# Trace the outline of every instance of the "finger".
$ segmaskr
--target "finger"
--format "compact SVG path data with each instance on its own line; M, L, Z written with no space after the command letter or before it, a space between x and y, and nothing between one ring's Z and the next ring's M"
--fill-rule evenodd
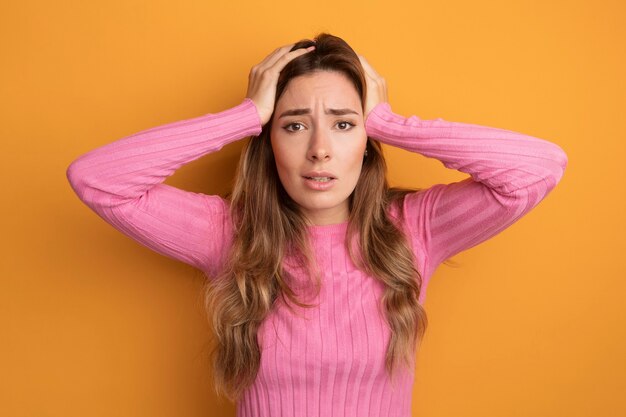
M372 74L376 77L380 77L380 75L369 62L364 58L363 58L367 65L367 67Z
M256 66L259 71L265 70L266 68L270 67L287 51L292 48L295 43L292 43L275 49L274 51L267 56Z
M362 61L363 66L366 72L372 79L376 80L382 78L380 75L367 60L364 56L359 55L359 57Z
M296 43L291 43L278 48L274 51L274 53L269 56L266 63L268 64L267 67L269 67L273 65L280 59L285 55L291 53L300 51L304 48L300 48L294 51L290 51Z
M264 85L274 85L282 70L290 61L298 56L302 55L315 49L315 44L306 48L299 48L293 51L289 51L295 44L292 43L277 49L260 64L253 68L249 75L248 95L250 91L254 91Z
M289 51L296 43L292 43L277 49L258 69L261 71L265 71L271 68L272 70L280 72L285 65L290 61L296 57L301 55L314 49L314 46L306 48L299 48L293 51Z
M299 48L293 51L288 52L279 57L279 58L274 64L271 68L276 71L279 72L291 61L297 57L302 55L315 49L314 45L306 48Z
M376 78L376 74L375 72L369 63L366 58L361 55L358 55L359 58L361 62L363 68L366 74L369 78L374 79Z
M268 68L275 64L276 61L287 51L292 47L293 47L294 43L286 45L277 48L269 54L259 63L252 68L250 76L252 77L253 73L262 73Z

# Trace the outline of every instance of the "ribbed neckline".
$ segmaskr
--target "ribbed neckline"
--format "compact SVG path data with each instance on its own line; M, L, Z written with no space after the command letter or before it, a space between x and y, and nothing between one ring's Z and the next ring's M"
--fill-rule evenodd
M316 235L332 235L345 234L349 222L347 220L340 223L324 225L308 225L307 228L311 234Z

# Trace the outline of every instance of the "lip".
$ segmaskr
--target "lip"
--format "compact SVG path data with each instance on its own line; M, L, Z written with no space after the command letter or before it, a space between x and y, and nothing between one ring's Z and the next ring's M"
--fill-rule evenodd
M309 188L316 191L324 191L329 189L333 187L338 180L334 177L328 181L324 182L317 181L309 178L303 177L304 181L304 184Z
M328 190L333 187L338 180L336 176L332 172L326 171L310 171L303 174L304 183L307 187L313 190L320 191ZM331 179L326 182L320 182L306 177L328 177Z
M337 179L336 174L335 176L332 172L326 171L309 171L311 172L304 173L303 176L306 180L306 177L329 177L335 180Z

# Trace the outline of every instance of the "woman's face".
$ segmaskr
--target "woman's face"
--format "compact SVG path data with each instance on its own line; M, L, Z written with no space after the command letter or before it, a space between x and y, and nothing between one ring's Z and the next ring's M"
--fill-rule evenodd
M352 82L341 72L320 71L291 79L276 105L271 128L271 142L280 181L291 198L298 204L311 222L318 225L339 223L347 220L349 212L348 199L357 184L361 171L367 139L361 106L361 100Z

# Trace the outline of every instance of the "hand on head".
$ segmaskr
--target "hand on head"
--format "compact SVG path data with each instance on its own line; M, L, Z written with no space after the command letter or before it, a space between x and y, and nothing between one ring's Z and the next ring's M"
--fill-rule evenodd
M269 121L274 110L277 84L280 73L285 66L293 59L315 49L314 45L307 48L302 48L290 51L295 42L278 48L251 69L246 97L250 98L256 105L263 126ZM381 102L388 102L388 93L385 79L375 71L364 56L357 54L364 70L366 79L367 89L364 117L365 122L371 110Z
M367 86L366 105L365 103L364 121L366 121L370 112L375 106L381 102L388 102L388 98L387 87L385 79L377 73L365 58L361 55L357 53L365 72Z
M283 68L293 59L308 52L313 50L315 46L289 51L296 44L293 43L276 49L261 62L253 67L250 72L247 92L246 97L250 98L256 105L263 126L269 121L274 110L276 89L279 76Z

